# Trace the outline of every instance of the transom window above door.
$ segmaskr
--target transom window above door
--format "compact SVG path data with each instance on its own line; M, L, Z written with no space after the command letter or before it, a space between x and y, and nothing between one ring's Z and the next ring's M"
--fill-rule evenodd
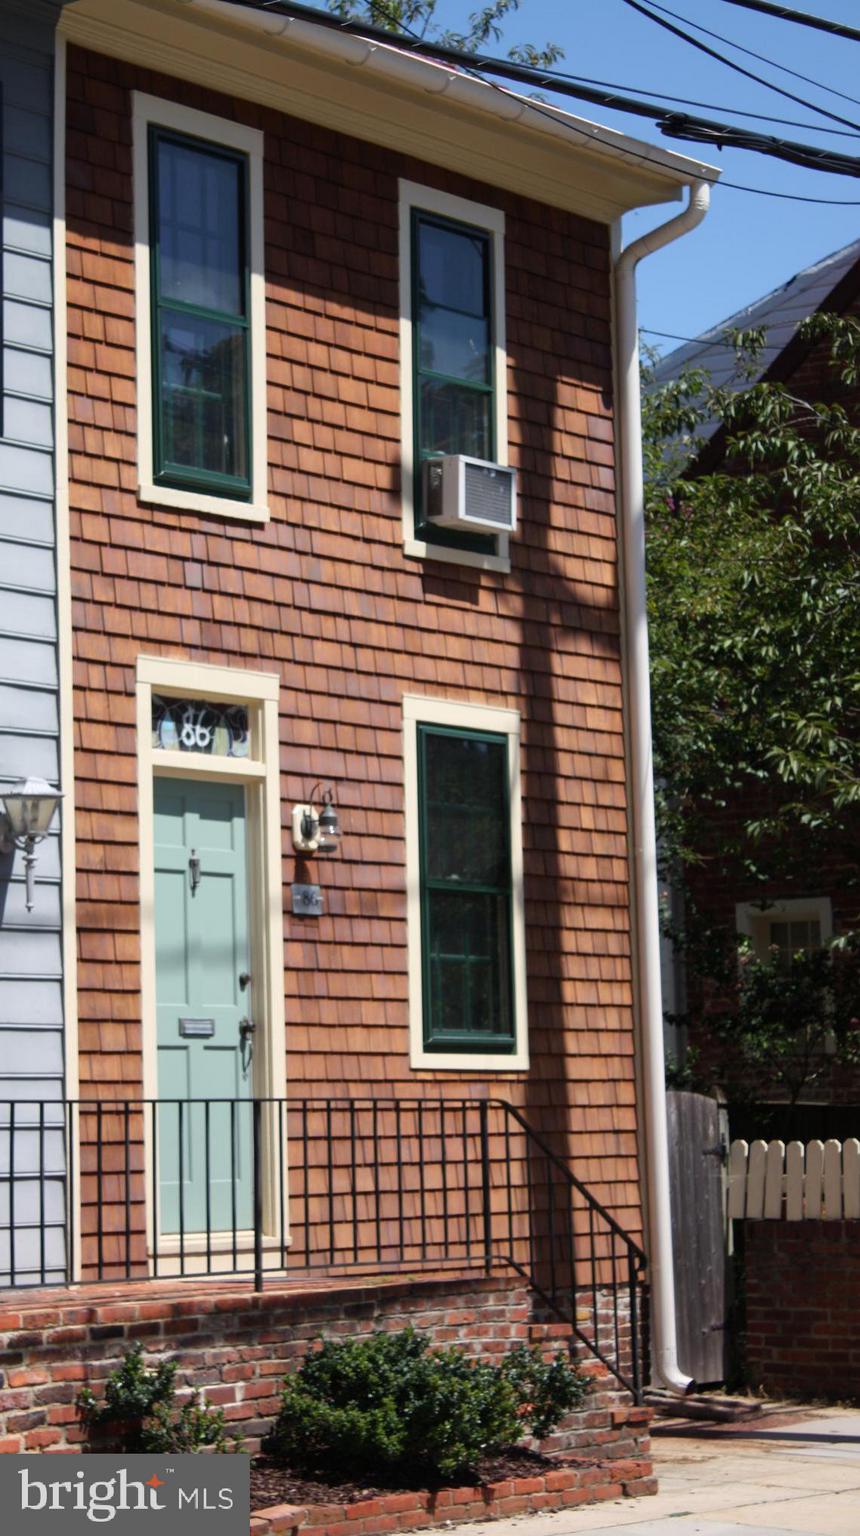
M250 723L247 705L199 699L165 697L152 693L152 744L155 749L201 753L246 759L250 753Z
M161 99L134 92L134 174L140 496L146 502L262 522L267 519L265 295L262 185L263 135L259 131Z

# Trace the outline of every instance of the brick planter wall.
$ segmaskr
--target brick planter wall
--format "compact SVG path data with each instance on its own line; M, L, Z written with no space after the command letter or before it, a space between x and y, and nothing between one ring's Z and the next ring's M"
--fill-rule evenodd
M0 1312L0 1451L81 1451L81 1434L74 1403L83 1384L96 1390L130 1345L140 1340L153 1361L166 1355L179 1361L181 1385L202 1388L209 1402L223 1408L229 1425L240 1429L253 1450L269 1429L278 1410L280 1378L303 1358L311 1341L322 1334L362 1336L379 1329L397 1329L411 1323L437 1344L458 1343L478 1356L498 1355L516 1342L538 1342L553 1350L570 1341L570 1330L534 1321L525 1285L502 1277L455 1277L349 1283L322 1283L316 1289L270 1290L255 1296L248 1287L184 1290L135 1286L118 1295L70 1290L8 1299L8 1310ZM633 1408L630 1399L593 1360L587 1367L594 1380L583 1410L569 1418L546 1446L551 1451L576 1449L577 1455L640 1461L648 1457L648 1410Z
M749 1383L774 1392L801 1397L860 1398L860 1332L856 1321L860 1294L860 1221L748 1221L745 1227L747 1294L747 1362Z
M466 1521L551 1511L615 1498L657 1493L649 1459L579 1466L569 1461L543 1475L501 1481L488 1485L380 1495L348 1506L332 1504L303 1507L278 1505L252 1513L251 1536L271 1536L306 1530L314 1536L372 1536L436 1525L448 1526Z

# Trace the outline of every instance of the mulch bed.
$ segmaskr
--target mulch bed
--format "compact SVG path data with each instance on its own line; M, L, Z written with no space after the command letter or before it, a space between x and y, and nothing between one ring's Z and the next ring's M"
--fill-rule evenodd
M402 1477L392 1480L344 1480L333 1473L328 1477L321 1472L315 1477L302 1476L264 1456L255 1457L250 1466L251 1511L282 1503L291 1505L336 1504L347 1505L384 1494L427 1488L459 1487L466 1481L477 1487L508 1479L532 1477L558 1468L558 1462L534 1452L514 1447L501 1455L483 1458L478 1464L475 1477L462 1475L447 1481L428 1482L426 1474L417 1474L414 1480Z

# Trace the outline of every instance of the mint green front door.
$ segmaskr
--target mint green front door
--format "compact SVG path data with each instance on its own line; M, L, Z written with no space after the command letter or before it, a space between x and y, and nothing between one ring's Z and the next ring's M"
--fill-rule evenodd
M160 1232L192 1234L249 1229L252 1211L251 1118L253 1034L241 1026L251 1015L245 789L240 785L195 779L156 778L154 798L156 979L158 1086L156 1150Z

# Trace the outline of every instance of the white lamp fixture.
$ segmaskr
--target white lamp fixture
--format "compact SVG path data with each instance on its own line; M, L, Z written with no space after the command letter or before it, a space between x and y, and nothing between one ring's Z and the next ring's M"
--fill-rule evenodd
M320 793L321 787L318 783L314 788L308 803L295 806L292 813L292 830L293 844L296 851L305 855L313 853L331 854L337 851L341 832L331 787Z
M7 853L18 847L24 854L26 889L26 911L31 912L34 906L34 868L37 857L35 848L47 835L63 793L40 777L29 777L16 784L0 798L5 814L0 823L0 852Z

